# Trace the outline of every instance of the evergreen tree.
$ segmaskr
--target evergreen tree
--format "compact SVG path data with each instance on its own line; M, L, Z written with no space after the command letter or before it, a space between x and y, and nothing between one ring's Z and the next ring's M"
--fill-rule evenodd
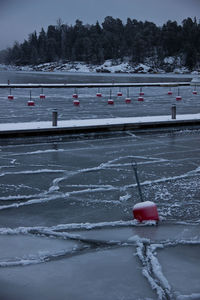
M192 70L193 69L200 66L200 24L196 19L186 18L180 26L175 22L170 20L161 27L157 26L153 23L147 21L143 22L128 18L125 25L120 19L107 16L104 20L101 25L97 22L93 25L84 25L81 20L76 20L75 25L68 26L59 19L56 26L50 24L46 31L42 28L38 36L36 31L29 35L28 39L19 45L16 41L12 47L0 52L0 61L9 64L21 65L42 63L62 60L87 62L95 64L101 64L107 59L117 60L118 61L126 58L135 63L143 63L150 57L158 67L166 56L180 57L185 66Z

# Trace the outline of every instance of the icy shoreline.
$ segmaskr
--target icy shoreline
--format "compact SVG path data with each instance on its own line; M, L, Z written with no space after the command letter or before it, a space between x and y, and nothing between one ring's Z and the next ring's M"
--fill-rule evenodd
M101 73L133 74L169 74L164 69L153 67L147 64L131 64L128 62L114 63L110 60L106 60L102 65L97 65L89 64L81 62L65 62L67 63L59 62L50 62L32 66L32 65L25 66L21 66L5 65L0 64L0 71L30 71L51 72L70 72L75 73L79 72L86 73ZM187 68L183 67L175 67L172 74L186 74L199 75L200 73L197 71L190 72Z

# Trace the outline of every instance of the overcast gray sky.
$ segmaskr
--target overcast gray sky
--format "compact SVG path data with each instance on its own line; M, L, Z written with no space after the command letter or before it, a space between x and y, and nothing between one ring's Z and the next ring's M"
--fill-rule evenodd
M101 24L106 16L111 16L115 18L119 18L124 22L126 22L127 17L134 19L145 21L146 20L151 21L160 26L168 20L176 20L179 24L185 18L190 17L200 19L200 0L0 0L0 49L4 49L8 46L12 46L15 41L23 42L23 40L28 38L28 34L33 32L35 29L38 33L43 26L46 31L47 26L56 24L56 22L60 17L64 23L73 24L77 18L86 23L93 24L98 20Z

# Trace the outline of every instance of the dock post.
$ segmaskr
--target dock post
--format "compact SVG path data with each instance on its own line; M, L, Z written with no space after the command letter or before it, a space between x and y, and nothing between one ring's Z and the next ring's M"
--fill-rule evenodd
M171 108L171 117L172 119L176 119L176 106L174 103Z
M52 126L57 126L57 121L58 113L56 109L55 108L52 112Z

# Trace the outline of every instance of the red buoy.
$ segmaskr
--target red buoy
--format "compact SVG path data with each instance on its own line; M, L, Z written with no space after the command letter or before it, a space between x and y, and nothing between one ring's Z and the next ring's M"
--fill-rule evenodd
M168 95L172 95L172 91L168 91Z
M108 99L108 103L109 105L113 105L114 104L114 100L112 99Z
M76 98L73 102L74 106L79 106L80 105L80 101L77 99Z
M117 94L118 97L121 97L122 96L122 92L120 90Z
M8 100L14 100L14 96L12 95L8 95Z
M96 95L98 97L102 97L102 94L99 92L97 92Z
M142 91L142 87L140 87L139 97L140 96L144 96L144 92Z
M33 100L29 100L27 103L28 106L35 106L35 102Z
M45 99L45 95L44 94L40 94L40 99Z
M127 104L131 103L131 98L127 97L125 100L126 105Z
M135 205L134 204L133 210L133 214L134 218L140 222L145 221L159 221L158 210L157 212L157 207L154 202L148 201L144 201L146 202L141 202Z
M76 99L78 98L78 94L74 93L72 97Z
M195 89L192 93L195 95L197 95L197 91Z
M138 101L144 101L144 98L141 96L139 96L138 99Z
M179 94L177 97L176 95L176 101L178 101L182 100L182 98Z

